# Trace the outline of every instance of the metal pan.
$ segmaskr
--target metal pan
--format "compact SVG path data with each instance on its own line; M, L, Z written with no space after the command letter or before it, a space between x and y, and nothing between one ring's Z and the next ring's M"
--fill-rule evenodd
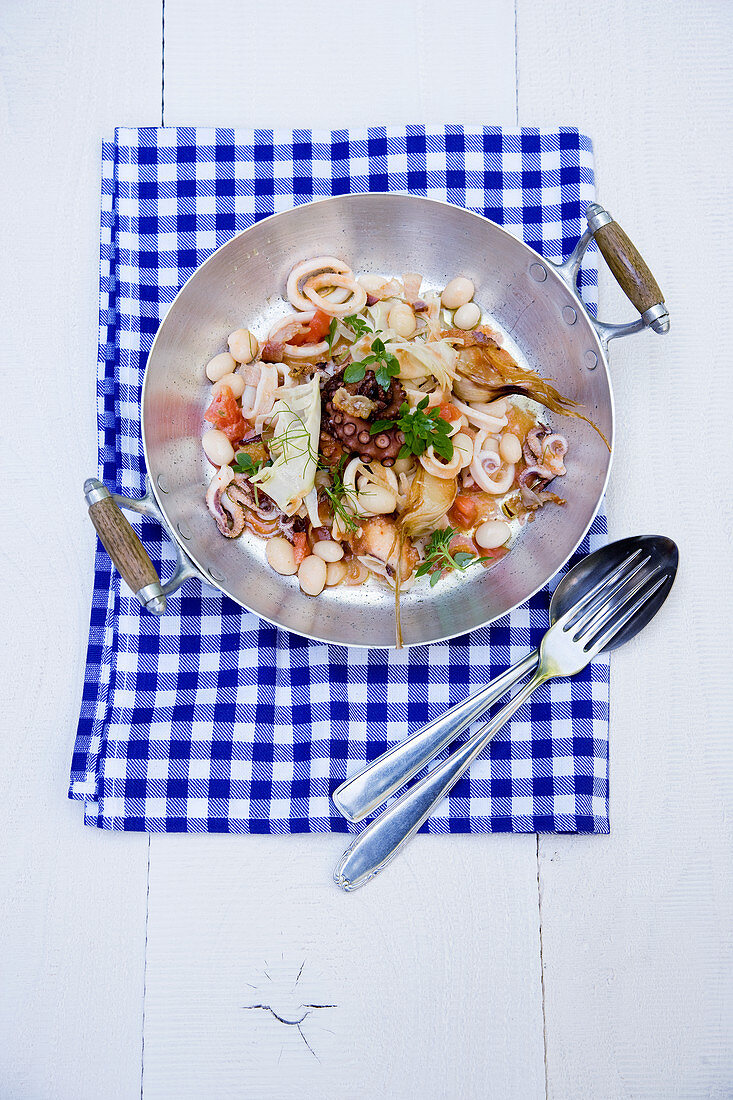
M197 577L273 624L312 638L345 645L388 647L395 645L394 596L373 581L360 588L329 588L315 600L301 593L296 578L280 578L265 564L263 542L245 535L236 541L221 538L203 499L211 471L200 447L203 419L211 391L202 369L234 329L247 326L262 334L284 309L282 297L288 272L299 259L320 254L343 256L355 271L381 273L422 272L426 285L440 288L459 272L473 279L476 300L507 335L509 347L564 394L580 402L611 444L614 436L614 408L607 361L608 341L650 327L663 334L670 325L662 294L638 252L606 211L594 203L585 210L589 225L568 261L557 267L491 221L452 205L407 195L365 194L339 197L301 206L265 219L219 248L180 290L158 332L147 362L142 395L142 434L149 479L147 496L136 501L113 494L93 478L84 485L91 517L112 560L143 606L157 615L165 612L166 598L189 577ZM418 584L402 598L402 630L405 645L425 644L459 635L491 622L523 602L558 571L580 543L598 510L610 471L610 455L600 436L584 422L567 418L560 429L569 439L563 508L549 509L526 528L512 552L492 569L443 580L433 589ZM585 310L574 285L582 256L594 237L623 290L642 315L630 324L612 325L597 321ZM164 585L118 505L156 518L174 540L179 567Z

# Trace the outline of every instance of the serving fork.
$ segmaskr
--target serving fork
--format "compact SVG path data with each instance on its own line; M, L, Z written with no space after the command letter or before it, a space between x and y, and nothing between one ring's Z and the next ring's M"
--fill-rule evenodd
M532 677L500 711L467 741L392 804L358 836L339 862L334 874L335 881L344 890L356 889L380 872L400 851L432 813L438 804L501 728L538 687L551 679L571 676L579 672L640 612L662 587L672 582L669 573L658 566L649 567L650 559L637 553L631 555L564 614L557 619L544 636L540 646L538 666Z

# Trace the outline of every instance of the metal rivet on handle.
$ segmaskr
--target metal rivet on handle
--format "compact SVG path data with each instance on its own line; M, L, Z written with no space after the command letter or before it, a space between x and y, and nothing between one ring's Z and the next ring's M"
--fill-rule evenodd
M169 490L162 475L158 475L156 482L157 486L162 493L167 494Z
M538 262L535 262L530 265L529 272L532 278L539 283L544 282L547 278L547 271L545 267Z
M585 363L588 370L593 370L597 367L598 363L598 357L596 353L592 350L588 350L585 354Z
M190 531L186 524L179 521L176 526L178 531L182 538L186 540L190 540L192 536Z
M212 579L216 581L221 583L225 582L226 578L218 569L214 568L209 568L208 571Z
M562 310L562 314L563 318L568 325L574 325L577 320L577 314L574 308L568 305L565 305Z

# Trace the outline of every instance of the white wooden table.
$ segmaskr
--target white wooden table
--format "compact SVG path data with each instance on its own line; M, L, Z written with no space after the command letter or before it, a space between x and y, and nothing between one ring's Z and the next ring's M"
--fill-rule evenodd
M3 665L1 830L0 1095L4 1098L326 1100L508 1098L722 1097L733 1095L730 818L731 770L731 397L730 54L733 8L729 2L532 0L419 0L263 5L183 0L92 0L5 0L1 17L2 243L3 450L12 473L2 497ZM608 507L612 535L660 531L680 542L682 566L664 614L613 659L610 837L419 837L395 866L363 891L346 897L330 881L344 836L263 837L110 835L83 828L80 807L66 801L67 776L81 689L92 575L93 533L83 505L81 483L96 467L93 387L96 340L99 145L116 124L159 124L334 125L409 121L580 125L594 138L600 197L630 232L663 285L672 315L672 334L619 343L611 349L620 427ZM630 311L604 276L602 314L619 320Z

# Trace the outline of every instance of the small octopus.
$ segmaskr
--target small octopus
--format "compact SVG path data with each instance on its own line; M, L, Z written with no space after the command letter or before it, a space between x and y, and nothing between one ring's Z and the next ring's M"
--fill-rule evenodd
M377 382L373 371L367 370L361 382L344 383L343 370L329 380L322 392L323 410L322 429L341 444L349 452L360 456L364 462L379 460L386 468L393 465L404 442L404 433L395 426L373 435L370 431L370 424L377 420L396 420L399 416L400 405L406 400L404 389L397 379L391 379L388 389L384 390ZM367 415L356 415L348 409L362 409Z

